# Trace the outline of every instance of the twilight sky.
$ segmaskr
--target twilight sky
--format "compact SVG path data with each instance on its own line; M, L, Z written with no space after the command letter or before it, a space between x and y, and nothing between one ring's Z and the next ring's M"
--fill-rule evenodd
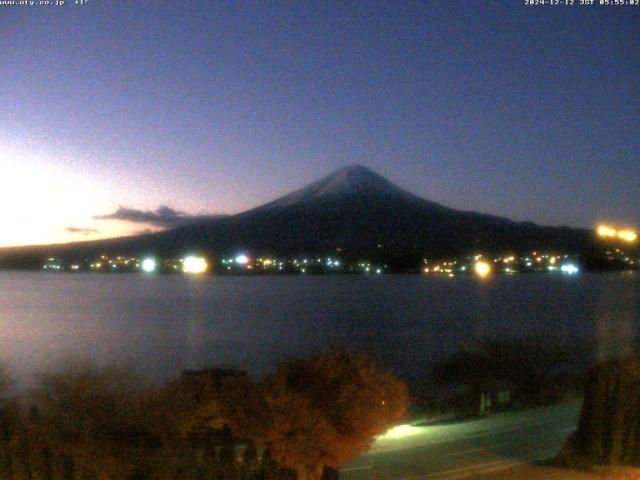
M120 1L90 0L81 7L68 0L65 6L0 6L0 246L102 238L180 224L190 216L239 212L283 195L346 164L363 164L416 194L448 206L543 223L590 227L601 219L638 227L640 214L640 7L524 6L524 0L486 1L363 2Z

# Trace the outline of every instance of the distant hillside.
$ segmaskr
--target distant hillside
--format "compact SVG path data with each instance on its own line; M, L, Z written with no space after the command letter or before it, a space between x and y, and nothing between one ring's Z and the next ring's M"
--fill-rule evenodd
M155 254L164 256L184 254L191 251L213 254L229 253L244 250L256 253L290 254L309 253L330 253L338 249L345 255L373 255L386 257L417 256L438 257L480 250L489 251L552 249L579 253L592 248L592 236L588 230L559 227L546 227L527 222L516 222L500 217L451 209L419 197L406 191L363 166L350 166L341 169L299 190L267 204L243 213L184 226L163 232L116 239L52 246L0 250L0 264L11 265L38 262L45 256L52 255L78 258L97 253Z

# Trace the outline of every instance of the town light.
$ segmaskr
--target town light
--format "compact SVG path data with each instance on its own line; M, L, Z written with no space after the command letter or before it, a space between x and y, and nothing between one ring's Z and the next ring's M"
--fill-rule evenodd
M475 273L478 275L483 278L487 276L491 273L492 269L491 265L488 263L484 261L477 261L474 266Z
M637 234L635 231L631 230L621 230L617 232L618 238L625 241L630 242L634 242L637 238Z
M579 273L579 269L576 265L569 263L566 264L563 264L560 268L560 269L562 273L571 275Z
M598 226L597 231L598 236L608 238L614 237L617 235L617 231L613 228L609 226L605 225L602 225Z
M191 256L187 256L183 261L182 271L185 273L198 274L206 272L208 268L208 264L205 258L201 257Z
M249 260L248 256L244 254L241 254L235 257L235 262L238 264L242 265L246 265L249 261Z
M629 229L625 229L617 230L615 228L605 225L600 225L597 229L597 233L599 237L606 238L611 238L609 239L617 238L624 241L629 242L635 242L637 239L637 233L633 230Z
M150 273L155 271L157 267L157 263L155 259L151 258L145 258L142 262L141 267L144 272Z

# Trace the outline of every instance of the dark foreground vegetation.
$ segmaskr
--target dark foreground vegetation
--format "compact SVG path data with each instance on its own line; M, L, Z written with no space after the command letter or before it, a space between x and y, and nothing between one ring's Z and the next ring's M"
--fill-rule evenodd
M338 478L337 468L367 451L372 440L407 414L409 399L408 387L360 353L337 349L287 363L259 382L240 371L216 369L183 372L181 376L160 386L146 386L131 369L71 363L39 376L34 387L14 396L6 372L0 372L0 480L87 480L204 479L217 480L326 480ZM416 412L446 412L466 416L553 403L571 395L582 395L586 383L585 401L579 428L563 451L563 466L606 465L639 465L640 425L640 357L605 362L594 368L587 380L587 369L594 363L593 346L573 342L569 345L540 338L491 340L468 346L434 366L422 389L413 388L412 398Z
M567 397L582 395L588 369L595 361L594 346L586 342L563 342L558 339L534 337L523 339L491 339L463 346L454 354L437 363L432 367L425 383L415 383L412 395L418 409L428 416L437 416L446 414L464 417L510 409L526 408L556 403Z
M0 478L10 480L36 479L50 480L237 479L270 479L313 480L337 478L336 467L350 461L367 449L374 436L383 432L406 413L408 402L407 389L403 383L381 370L364 355L335 349L330 352L284 364L273 374L256 383L241 372L217 369L189 372L161 387L142 387L133 372L122 368L73 365L41 375L33 390L15 397L9 396L6 375L2 375L3 398L0 407Z

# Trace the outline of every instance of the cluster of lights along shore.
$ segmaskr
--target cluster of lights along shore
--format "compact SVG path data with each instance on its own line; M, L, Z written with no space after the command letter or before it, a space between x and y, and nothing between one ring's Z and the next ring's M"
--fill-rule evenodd
M162 273L178 273L191 275L214 274L269 274L346 273L379 275L388 272L388 266L367 261L349 262L332 256L291 258L261 257L253 258L244 252L237 255L219 259L216 263L204 256L190 255L180 258L163 259L156 257L115 256L101 255L97 259L76 263L67 263L55 257L48 258L42 268L46 271L60 272L64 271L75 272L87 271L96 272L139 272L147 274ZM572 275L579 273L582 269L580 258L574 255L533 251L524 255L507 254L503 255L489 255L479 254L447 260L422 260L421 273L425 275L443 276L474 275L480 278L486 278L496 274L512 274L532 272L558 273ZM636 270L640 268L640 257L634 257L619 249L606 251L606 258L629 270Z
M148 256L101 255L81 262L67 262L55 257L47 258L42 270L57 272L67 271L72 272L90 271L98 272L182 273L191 275L237 273L274 273L349 273L378 275L388 272L388 265L364 260L348 262L334 256L300 256L292 258L280 258L269 256L253 257L244 251L214 260L198 254L189 254L179 258L163 258ZM445 260L433 261L426 258L422 260L421 270L423 274L451 276L463 274L473 274L483 279L497 273L512 274L528 272L557 272L573 276L582 270L579 257L565 253L533 251L523 255L508 254L494 255L476 254L469 256ZM597 236L606 244L611 243L606 252L606 259L626 268L636 270L640 268L640 259L613 247L623 244L635 244L638 238L636 231L626 228L620 229L607 225L599 225L596 230Z
M496 273L513 274L531 272L556 272L573 276L581 271L581 263L578 257L567 254L547 253L534 251L528 254L520 256L514 254L491 256L479 254L463 258L437 261L423 260L423 273L429 275L436 275L452 277L456 275L470 273L474 274L481 278L486 278ZM629 268L635 266L639 261L630 258Z
M175 273L191 275L216 274L278 274L347 273L379 275L388 272L387 265L374 263L367 261L347 262L334 256L318 257L277 258L264 256L253 258L245 253L239 253L233 256L224 257L214 261L202 255L187 255L181 258L164 259L151 256L138 257L134 256L115 256L101 255L97 258L74 263L67 263L56 257L49 257L43 265L43 270L57 272L80 272L85 271L107 273L139 272L144 274L165 273ZM554 254L534 251L526 255L518 256L513 254L494 256L480 254L448 260L433 261L426 258L422 260L421 273L428 275L440 275L452 277L457 275L470 274L485 278L497 273L510 274L529 272L557 272L571 275L581 272L580 259L568 254ZM617 256L627 260L628 269L640 268L640 258L629 257L618 249Z
M43 266L43 270L58 272L64 271L77 272L85 271L98 272L114 272L173 273L195 274L222 273L318 273L332 272L341 273L383 274L388 266L367 261L348 263L334 256L313 257L305 256L294 258L282 258L262 256L254 258L245 253L238 253L232 256L220 258L215 261L205 256L195 254L177 258L161 258L154 256L125 256L121 255L111 256L104 254L92 259L86 259L81 262L66 262L59 258L53 257L48 258Z

